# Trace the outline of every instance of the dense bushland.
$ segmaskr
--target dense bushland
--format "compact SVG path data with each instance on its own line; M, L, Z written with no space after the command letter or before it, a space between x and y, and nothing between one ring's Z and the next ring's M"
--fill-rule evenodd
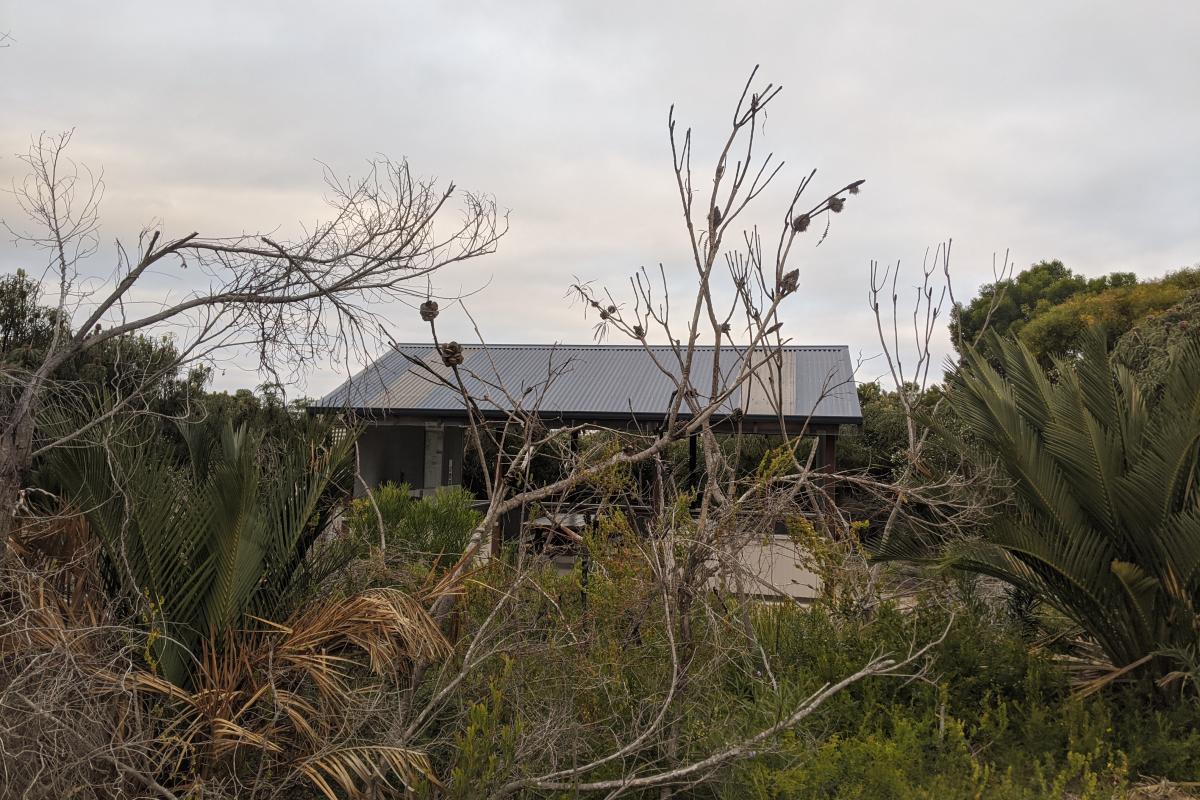
M807 725L728 773L711 776L686 796L744 798L1122 797L1152 776L1184 781L1200 779L1200 710L1193 700L1162 703L1145 683L1121 685L1100 696L1077 697L1057 650L1037 643L1001 594L974 579L947 579L931 582L903 607L887 602L866 615L831 598L806 608L783 604L734 608L714 598L707 617L722 630L723 647L711 646L695 654L706 677L681 721L695 751L735 738L780 712L777 695L803 696L839 678L880 651L902 652L915 641L946 635L921 674L862 682L835 698ZM620 706L652 705L668 690L664 630L646 596L646 582L619 539L593 548L590 575L543 573L537 586L525 588L525 613L532 619L559 619L559 624L499 657L462 696L460 713L467 725L435 751L434 762L459 785L495 790L514 772L548 770L564 759L583 761L632 733L611 728ZM538 710L553 709L570 721L539 749L518 748ZM474 624L481 623L489 595L504 584L505 567L494 564L480 579ZM765 649L764 658L739 631L743 613ZM613 775L630 766L613 764Z
M70 484L90 529L69 553L49 554L37 536L25 541L26 567L11 575L0 635L6 654L0 708L29 700L55 715L56 726L13 726L4 747L35 745L51 733L72 782L88 774L112 796L137 796L142 785L93 755L100 748L180 796L337 797L408 784L419 797L562 796L521 786L523 780L600 757L632 739L672 689L670 623L657 599L660 585L636 535L617 511L605 514L584 545L589 557L564 574L514 544L455 588L462 601L448 628L432 627L424 611L478 519L465 492L444 492L419 500L392 486L349 505L338 538L312 537L332 498L349 443L318 428L285 451L256 447L256 432L210 421L186 431L194 446L185 459L162 437L138 435L139 425L57 456L43 473L77 471ZM916 642L945 639L908 673L856 683L755 755L693 781L685 796L743 798L1122 797L1157 780L1200 781L1200 709L1196 705L1195 668L1175 659L1181 673L1165 692L1139 673L1081 697L1073 670L1081 641L1069 617L965 573L927 574L899 600L861 600L872 573L855 541L816 543L812 526L796 526L825 579L825 598L810 606L748 602L720 592L698 598L690 613L696 631L687 696L670 711L678 761L699 757L774 720L789 698L803 698L883 652L904 653ZM612 759L593 779L638 774L637 759ZM913 579L907 568L874 576L880 586ZM116 464L127 480L116 490L102 464ZM284 507L303 500L310 504L287 526ZM400 685L415 670L425 670L413 696ZM133 584L157 587L146 599L129 596ZM15 790L29 774L18 768L5 780ZM121 572L127 559L139 582L126 585Z

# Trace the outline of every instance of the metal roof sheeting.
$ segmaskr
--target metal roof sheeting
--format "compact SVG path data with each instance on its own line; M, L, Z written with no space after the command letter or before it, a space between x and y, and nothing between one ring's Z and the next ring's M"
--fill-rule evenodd
M679 366L670 346L599 345L463 345L464 361L460 371L466 387L485 411L500 412L514 405L498 387L502 386L528 410L540 397L539 410L542 417L575 420L661 417L669 408L674 385L655 362L677 373ZM783 370L760 367L756 376L723 404L727 413L740 406L749 417L775 417L762 386L773 375L782 376L785 417L829 424L861 423L861 414L847 346L790 346L782 348ZM435 382L430 375L403 356L419 359L445 377L450 375L432 344L400 344L315 404L314 410L346 409L396 415L432 417L462 415L464 402L456 391ZM715 347L701 347L695 352L692 384L702 391L711 384ZM733 347L721 347L720 372L732 380L743 358Z

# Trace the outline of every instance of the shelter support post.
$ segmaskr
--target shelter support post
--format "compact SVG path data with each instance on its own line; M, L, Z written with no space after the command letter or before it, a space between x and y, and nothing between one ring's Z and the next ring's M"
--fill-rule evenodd
M445 432L442 423L425 423L425 433L424 462L422 494L432 494L442 483L442 475Z
M835 472L837 468L836 461L836 436L828 433L823 433L818 436L819 442L819 452L821 469L826 472Z
M694 489L698 485L697 464L698 459L697 454L697 434L693 433L689 436L688 451L688 475L687 480L689 489Z

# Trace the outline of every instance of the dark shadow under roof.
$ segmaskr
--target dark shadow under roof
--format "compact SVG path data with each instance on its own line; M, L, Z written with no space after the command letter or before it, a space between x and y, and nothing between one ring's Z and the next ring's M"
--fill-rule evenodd
M464 362L460 371L468 389L488 415L499 417L513 404L491 384L502 385L528 409L540 396L539 413L543 419L574 422L626 420L640 424L663 418L670 405L673 383L654 362L678 371L677 360L670 346L599 345L464 345ZM726 414L740 407L748 420L778 421L763 385L777 374L788 428L805 423L824 426L861 423L861 415L849 352L846 346L789 346L781 349L782 367L758 370L761 379L746 383L722 407ZM405 356L416 358L442 375L450 375L432 344L400 344L309 408L313 411L351 411L372 417L461 418L466 413L459 393L434 381L425 370L412 364ZM693 385L699 388L710 386L716 348L698 348L694 358ZM733 347L721 347L719 364L722 375L735 376L743 358Z

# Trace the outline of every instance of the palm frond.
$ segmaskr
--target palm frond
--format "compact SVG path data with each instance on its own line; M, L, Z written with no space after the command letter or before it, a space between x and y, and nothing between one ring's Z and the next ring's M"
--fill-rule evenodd
M1194 643L1200 594L1200 350L1194 342L1176 352L1160 399L1150 406L1125 367L1109 364L1102 332L1086 335L1078 358L1055 362L1056 381L1049 381L1035 357L1020 343L994 338L988 350L999 363L993 364L979 352L968 351L948 398L982 450L997 462L1012 483L1015 502L978 540L954 542L934 548L902 535L890 540L877 557L915 559L993 576L1033 594L1075 620L1118 668L1161 664L1147 654Z
M345 747L316 756L300 765L299 770L330 800L341 800L334 784L350 797L365 795L369 788L379 786L391 788L412 787L422 778L439 785L432 771L428 758L424 753L399 747L374 745L370 746ZM400 787L395 786L394 781L399 781Z

